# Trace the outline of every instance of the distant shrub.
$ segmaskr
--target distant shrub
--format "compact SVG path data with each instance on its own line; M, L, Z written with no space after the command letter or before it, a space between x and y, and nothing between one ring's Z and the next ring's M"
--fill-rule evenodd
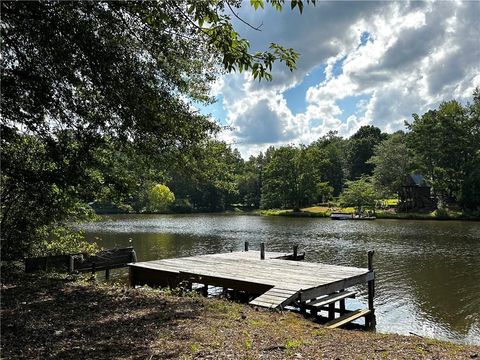
M157 184L150 188L148 193L147 210L149 212L164 212L168 207L170 205L175 201L175 197L173 193L166 185L161 184Z
M446 219L450 217L449 214L448 210L444 208L439 208L433 212L433 216L439 219Z
M191 203L188 199L175 199L175 200L169 207L171 211L178 213L189 213L192 211L193 207Z

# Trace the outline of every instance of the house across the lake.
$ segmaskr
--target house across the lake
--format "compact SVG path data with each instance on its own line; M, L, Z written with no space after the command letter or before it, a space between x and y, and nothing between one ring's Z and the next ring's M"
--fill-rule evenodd
M400 196L399 209L402 211L433 211L436 207L436 202L431 193L431 187L426 182L422 174L410 174L407 179L406 183L403 187L399 195Z

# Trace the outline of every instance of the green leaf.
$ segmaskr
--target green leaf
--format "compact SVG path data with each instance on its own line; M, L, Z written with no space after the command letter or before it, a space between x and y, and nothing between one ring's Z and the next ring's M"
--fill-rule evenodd
M263 0L250 0L251 7L252 5L256 11L260 6L263 10L264 8L264 4Z

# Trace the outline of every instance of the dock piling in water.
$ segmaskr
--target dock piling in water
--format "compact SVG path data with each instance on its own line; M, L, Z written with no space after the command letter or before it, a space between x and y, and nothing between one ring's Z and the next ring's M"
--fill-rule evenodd
M248 251L249 249L249 242L247 241L245 241L244 247L245 251Z
M367 283L368 285L368 308L370 311L370 313L368 317L368 322L367 326L371 327L374 326L375 322L374 307L374 301L375 289L374 278L373 278ZM375 251L372 250L368 251L368 270L372 272L374 271L373 264L373 260L374 252Z
M265 243L262 242L260 245L260 256L261 260L264 260L265 258Z

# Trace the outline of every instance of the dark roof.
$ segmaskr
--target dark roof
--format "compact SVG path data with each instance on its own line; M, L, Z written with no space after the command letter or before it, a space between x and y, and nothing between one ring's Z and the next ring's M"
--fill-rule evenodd
M420 174L410 174L408 180L408 185L412 186L416 186L423 187L429 186L426 182L424 176Z

